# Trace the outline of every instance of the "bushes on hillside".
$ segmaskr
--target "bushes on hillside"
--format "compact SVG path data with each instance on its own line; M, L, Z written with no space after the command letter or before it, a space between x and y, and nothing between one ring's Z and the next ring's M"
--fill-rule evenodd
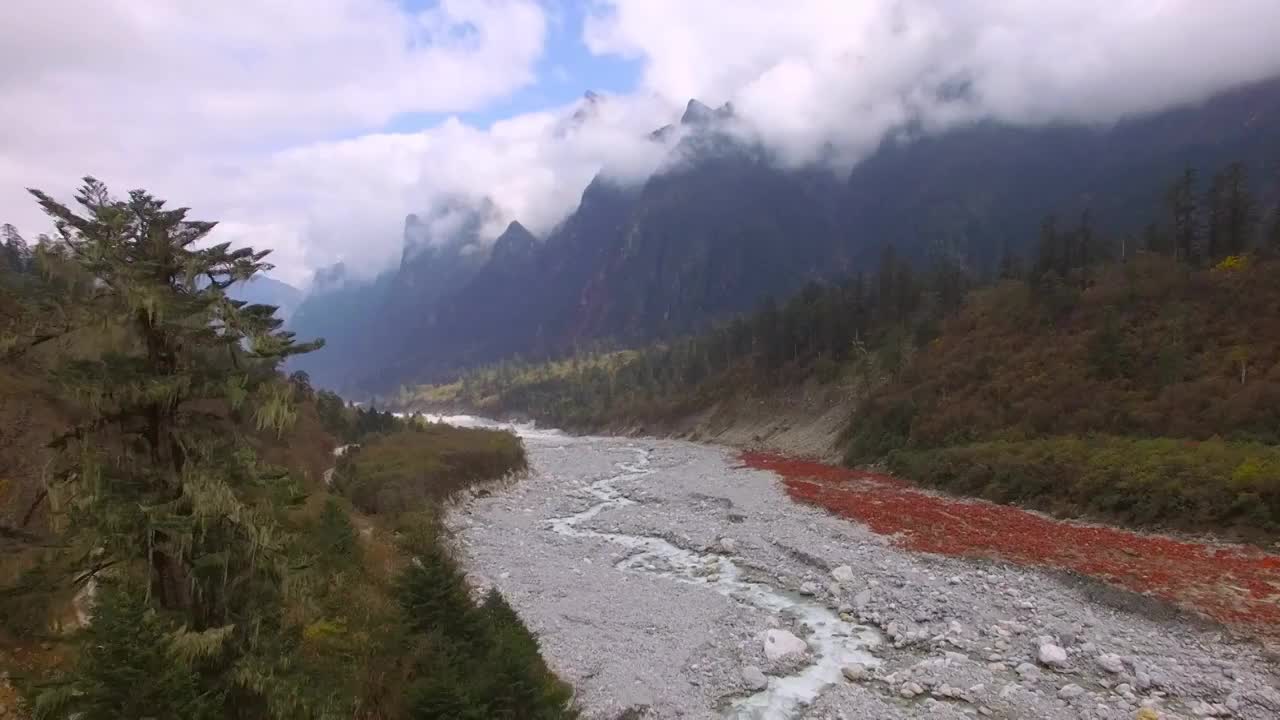
M1229 529L1251 538L1280 533L1280 447L1215 440L1203 442L1167 439L1059 436L1017 441L995 441L927 450L900 450L890 455L891 469L912 480L950 492L1035 508L1065 516L1087 516L1135 525L1190 530Z
M481 605L474 604L462 571L437 539L426 542L409 542L416 561L405 570L398 582L398 594L411 629L419 639L414 679L408 690L411 717L420 720L487 720L498 717L514 720L571 720L578 715L572 704L572 689L553 674L540 657L536 639L497 590L490 590Z
M481 429L461 428L438 424L422 424L375 438L345 455L336 472L339 488L363 511L384 514L414 510L442 500L475 483L499 478L526 468L524 448L519 439L510 432Z

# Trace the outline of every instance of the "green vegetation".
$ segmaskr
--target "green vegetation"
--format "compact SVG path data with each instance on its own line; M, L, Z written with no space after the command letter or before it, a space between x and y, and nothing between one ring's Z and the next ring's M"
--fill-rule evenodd
M119 201L94 179L86 179L74 209L35 192L58 231L31 248L8 228L0 257L1 421L23 445L0 443L0 488L0 642L35 648L45 661L13 674L35 718L572 718L571 692L542 664L534 638L500 597L476 606L440 535L432 508L439 499L465 485L501 477L524 464L523 448L511 434L417 426L385 412L347 407L338 397L313 391L305 375L283 376L282 361L319 345L295 342L269 307L232 300L226 290L266 269L265 253L204 242L214 224L194 221L140 190ZM354 488L367 488L375 500L395 489L394 513L367 519L321 483L336 439L330 432L368 444L349 459ZM429 608L421 595L446 591L456 604ZM465 682L465 693L439 683L449 676ZM75 620L76 609L92 612L87 625Z
M1018 441L996 441L926 450L900 450L890 455L890 468L914 481L954 493L1021 505L1069 517L1084 514L1132 525L1159 525L1194 531L1209 528L1239 531L1243 535L1263 538L1280 532L1280 447L1251 443L1233 443L1217 440L1198 442L1184 440L1061 436Z
M1108 235L1086 211L1070 224L1048 217L1042 225L1035 257L1025 260L1008 251L984 281L953 252L939 247L918 270L886 247L878 271L835 285L812 285L780 305L769 301L759 311L698 336L676 339L610 363L596 357L560 363L556 369L512 363L474 371L449 387L447 403L491 414L519 413L572 429L641 425L658 428L729 397L771 393L805 382L837 383L854 402L844 441L849 464L869 463L888 457L905 476L958 492L1040 507L1065 515L1084 514L1150 526L1223 531L1255 538L1276 537L1272 446L1280 444L1280 287L1280 208L1264 223L1260 203L1251 195L1242 164L1233 164L1216 174L1202 194L1193 171L1181 173L1167 189L1167 210L1137 238ZM427 388L404 395L407 404L429 405L443 390ZM1103 476L1110 484L1104 493L1093 483ZM1128 461L1114 447L1125 447L1136 455Z
M406 429L373 438L344 454L335 474L335 484L363 511L382 514L402 512L445 500L454 494L480 481L502 477L526 469L526 460L522 444L513 433L479 429L457 428L441 424L415 423Z

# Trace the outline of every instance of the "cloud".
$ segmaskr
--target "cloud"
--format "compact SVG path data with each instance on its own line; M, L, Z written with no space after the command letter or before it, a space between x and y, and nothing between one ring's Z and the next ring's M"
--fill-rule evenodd
M221 219L221 238L274 248L279 277L296 283L339 259L366 275L391 266L400 257L404 217L450 203L492 201L497 209L484 233L489 240L512 218L545 235L574 208L586 184L600 169L623 181L640 181L660 166L669 146L649 141L648 132L675 119L691 96L714 105L733 100L745 136L763 143L786 165L824 162L844 171L904 123L930 131L987 117L1013 123L1108 122L1132 114L1199 100L1218 90L1280 73L1280 55L1271 36L1280 22L1280 4L1272 0L796 0L599 0L591 4L582 39L593 53L639 59L644 75L636 93L522 114L479 128L452 116L418 132L389 132L393 119L408 113L458 114L491 107L531 84L556 80L536 77L550 26L578 16L552 0L444 0L413 12L390 0L230 0L196 4L181 0L9 0L0 41L0 218L37 232L43 221L21 188L32 185L68 197L77 176L91 171L119 190L140 186L192 207L198 217Z
M672 107L651 97L638 96L599 99L517 116L480 130L453 118L417 133L373 134L338 142L320 142L271 154L232 172L221 197L236 223L222 228L230 239L276 248L273 259L286 270L320 268L341 261L357 275L368 277L395 264L400 259L405 215L416 212L423 219L457 219L456 206L478 208L487 201L496 205L480 235L484 241L493 241L511 220L518 220L536 234L544 235L575 208L584 188L600 170L622 182L636 182L650 175L667 153L667 146L648 140L649 131L671 120ZM447 224L433 226L425 236L438 243L450 237Z
M449 113L479 109L533 82L546 34L546 16L535 0L444 0L413 12L390 0L221 0L214 2L107 0L8 0L0 36L0 214L24 228L38 229L43 221L21 188L36 185L63 196L83 173L94 173L119 190L143 185L163 196L193 204L200 213L228 219L228 229L271 228L286 254L299 255L297 244L310 241L291 225L301 204L308 214L330 219L341 211L319 203L362 203L369 194L353 177L344 200L324 195L335 188L332 182L245 187L245 176L299 180L295 173L316 143L330 142L328 154L343 170L360 172L379 189L406 178L391 147L414 146L414 138L363 137L403 113ZM377 179L370 161L382 161L389 177ZM343 135L362 138L354 145L330 141ZM329 181L335 169L310 166Z
M1280 4L1270 0L946 0L795 0L785 3L714 0L692 3L681 0L611 0L599 3L586 26L585 39L593 52L642 59L646 88L671 99L698 97L715 104L731 99L754 133L792 164L825 159L846 166L875 147L887 131L911 121L932 129L985 117L1020 124L1055 122L1107 123L1126 116L1199 100L1218 90L1280 74L1280 54L1271 31L1280 21Z

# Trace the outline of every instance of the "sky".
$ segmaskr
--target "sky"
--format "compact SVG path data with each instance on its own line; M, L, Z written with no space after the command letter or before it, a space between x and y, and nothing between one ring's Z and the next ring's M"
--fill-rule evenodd
M691 96L715 105L732 100L737 111L736 131L767 148L781 166L823 165L845 173L893 130L909 123L930 132L984 119L1020 124L1061 122L1106 124L1127 116L1203 100L1218 91L1280 74L1280 3L1273 0L478 0L7 0L0 38L0 217L32 236L50 226L23 188L36 187L68 200L82 175L93 174L121 194L139 186L192 211L192 218L219 220L218 239L274 249L275 277L305 287L314 271L340 261L364 276L392 267L400 256L405 214L490 200L498 209L487 237L515 218L542 235L573 210L586 184L598 173L635 183L661 168L667 149L645 139L648 132L676 119ZM586 90L601 94L594 104L582 100Z

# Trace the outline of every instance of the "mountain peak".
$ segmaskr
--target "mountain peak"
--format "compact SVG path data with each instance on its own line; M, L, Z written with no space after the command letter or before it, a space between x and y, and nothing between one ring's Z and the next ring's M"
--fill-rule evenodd
M714 119L715 113L710 107L696 99L690 99L686 107L686 109L680 121L681 125L695 125L707 123Z
M490 260L493 264L507 262L530 256L537 242L537 238L518 221L512 221L501 235L495 240Z

